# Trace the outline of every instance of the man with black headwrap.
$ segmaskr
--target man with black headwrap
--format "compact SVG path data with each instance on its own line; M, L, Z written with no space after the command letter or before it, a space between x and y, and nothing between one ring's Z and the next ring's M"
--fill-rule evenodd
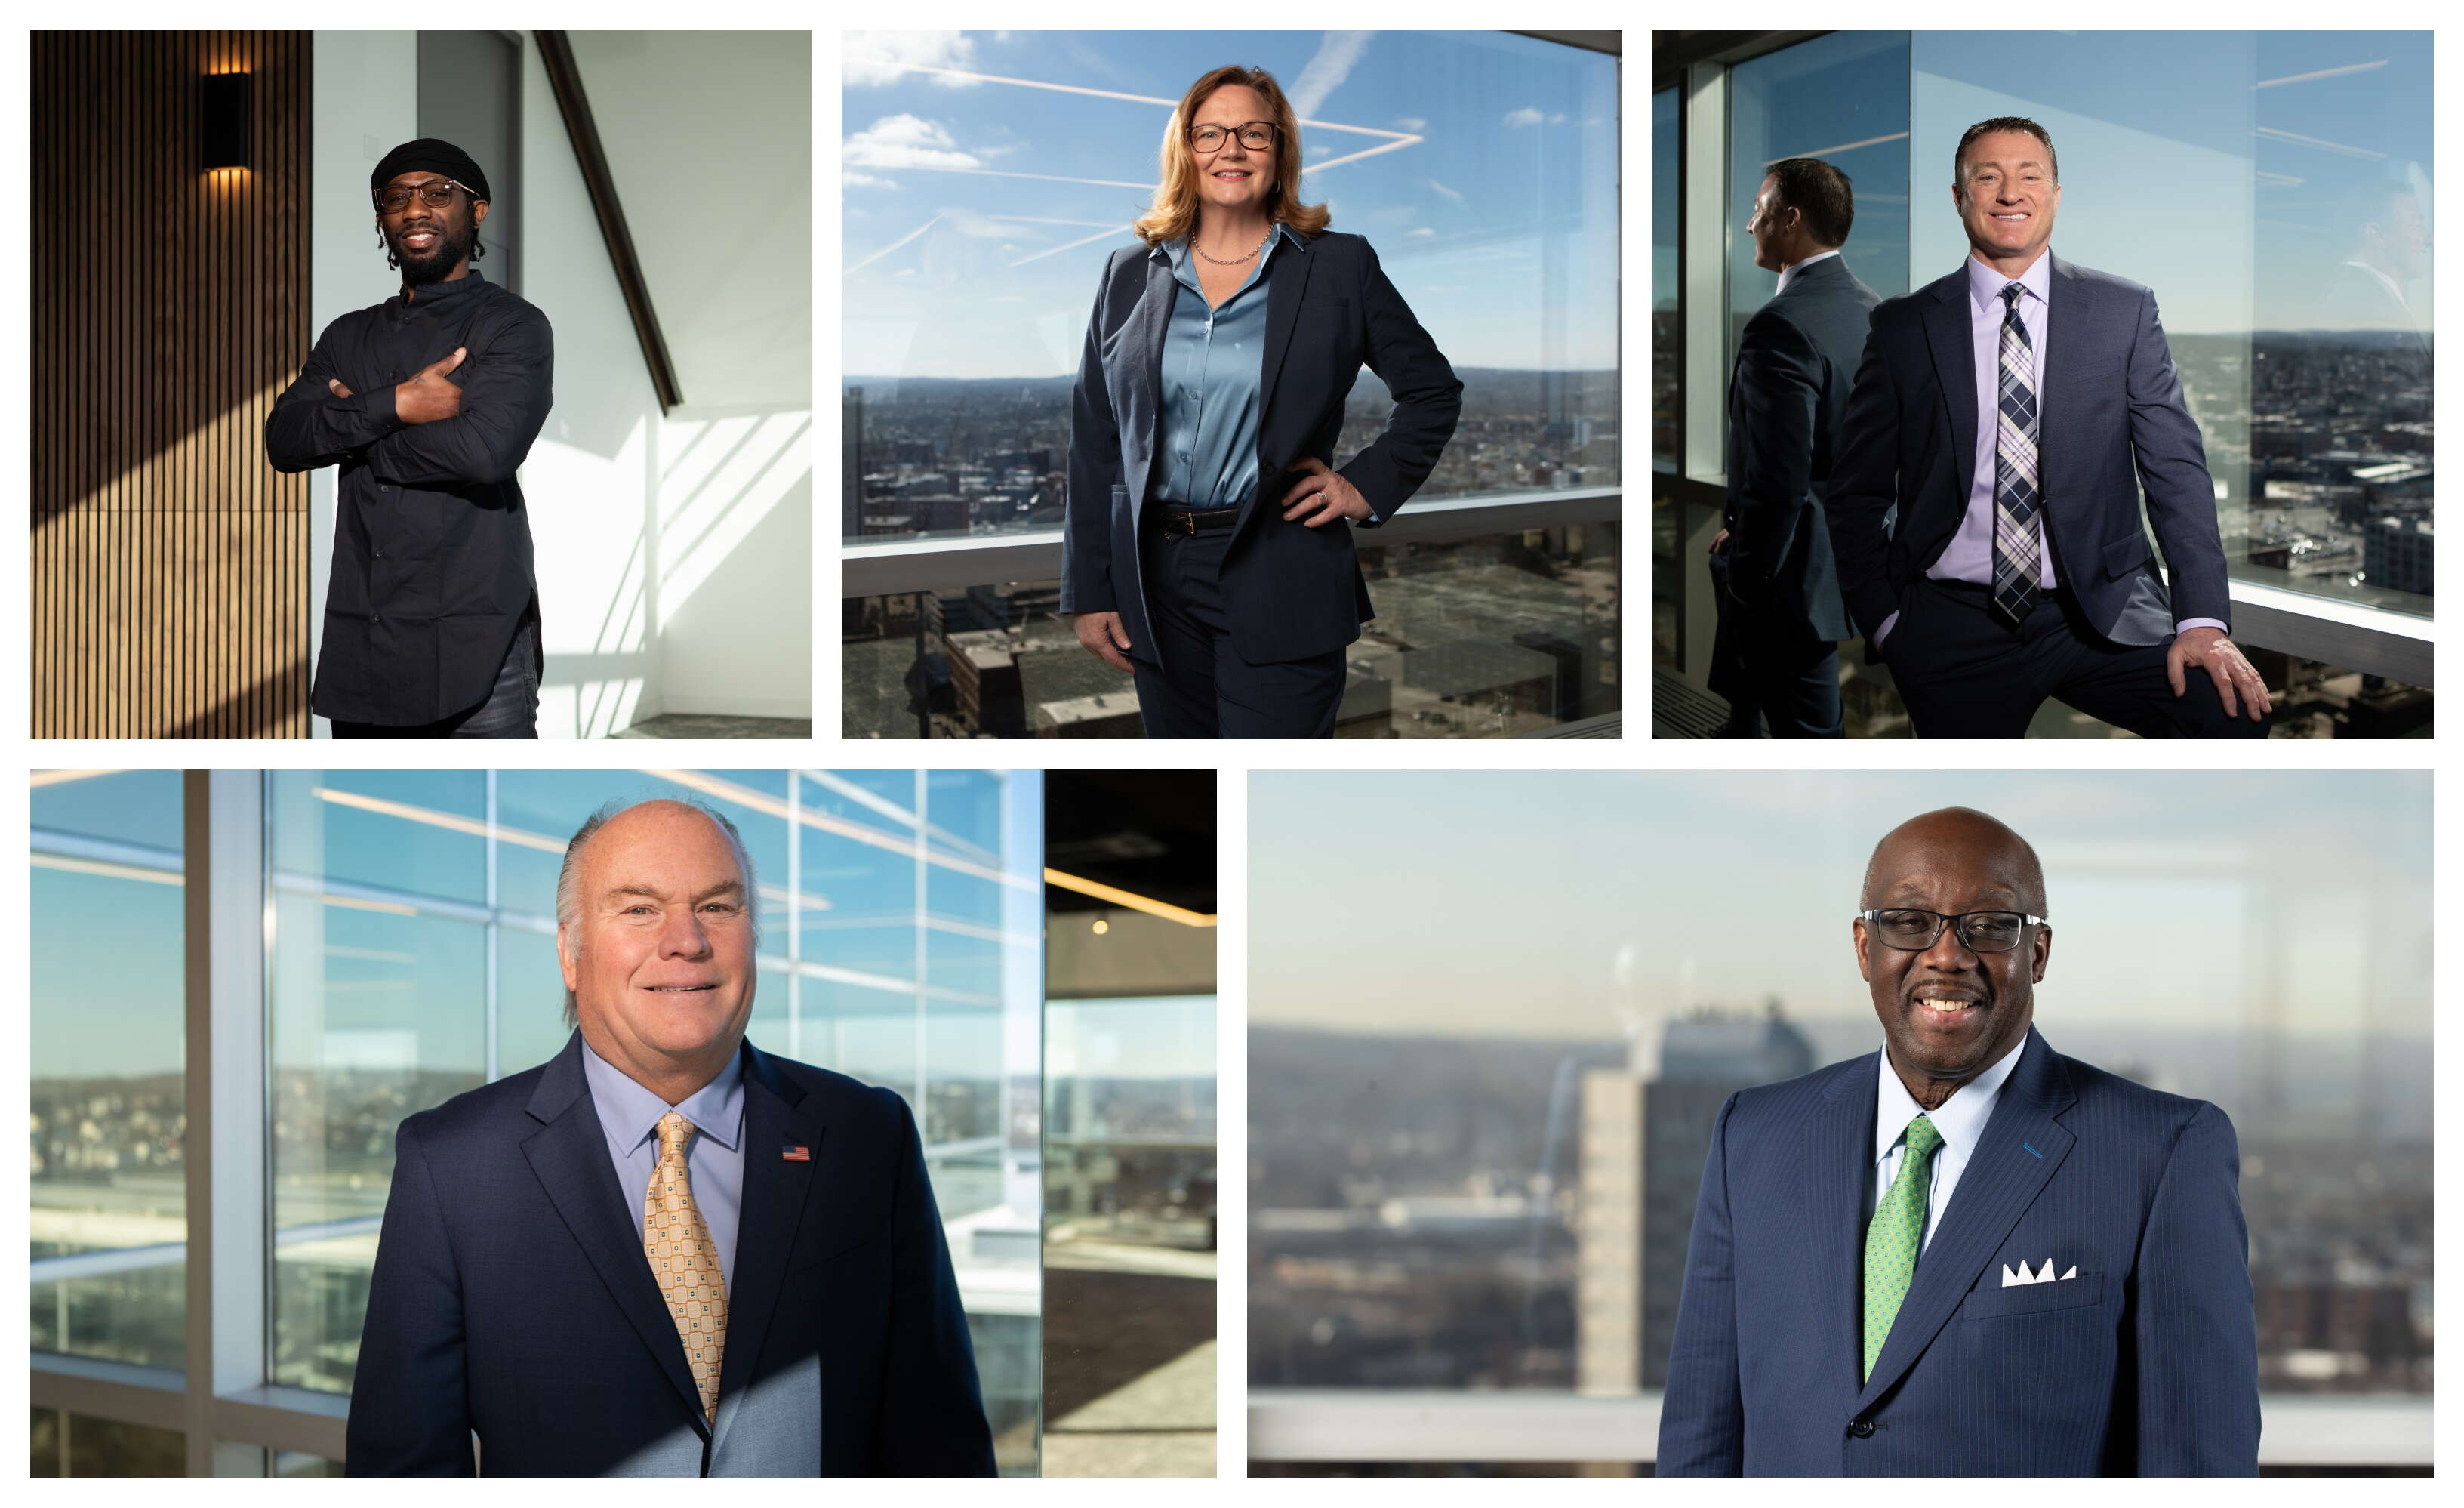
M473 160L450 143L423 138L390 151L370 175L379 234L404 282L401 296L337 319L319 339L297 379L276 401L265 427L271 464L284 472L341 466L334 554L311 706L341 737L535 738L541 656L528 515L515 476L552 404L553 334L542 311L480 276L478 232L489 211L488 180Z

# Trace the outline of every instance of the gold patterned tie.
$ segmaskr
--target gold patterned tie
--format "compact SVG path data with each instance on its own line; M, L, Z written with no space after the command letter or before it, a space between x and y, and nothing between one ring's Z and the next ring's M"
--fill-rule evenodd
M721 1268L712 1235L694 1201L688 1173L685 1146L695 1128L678 1113L671 1110L656 1125L661 1149L645 1203L645 1249L653 1275L673 1319L707 1419L715 1422L729 1306Z

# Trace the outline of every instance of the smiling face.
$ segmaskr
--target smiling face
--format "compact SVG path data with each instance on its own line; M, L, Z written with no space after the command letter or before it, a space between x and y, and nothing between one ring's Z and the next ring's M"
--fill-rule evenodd
M1201 126L1217 125L1228 132L1220 147L1209 153L1191 148L1200 206L1243 215L1263 212L1271 196L1280 166L1278 153L1287 144L1276 139L1261 149L1242 144L1236 128L1255 122L1274 123L1274 114L1262 94L1243 84L1228 84L1214 91L1193 112L1186 125L1193 131Z
M2023 1040L2033 1018L2033 985L2042 979L2050 950L2050 926L2026 926L2017 946L2005 952L1971 952L1948 924L1925 950L1904 950L1886 945L1861 918L1852 924L1858 961L1902 1078L1917 1076L1940 1083L1961 1083L1996 1062ZM2041 915L2045 909L2040 879L2018 835L1983 813L1955 809L1913 818L1881 840L1869 870L1862 909L1910 906L1951 916L1986 910Z
M414 169L392 177L385 189L412 189L409 201L398 211L378 211L378 227L400 268L405 283L415 285L449 280L463 276L489 209L487 202L473 200L466 189L455 188L448 205L431 209L417 190L422 185L448 182L443 174Z
M1959 177L1953 188L1954 201L1974 252L1984 260L2013 276L2034 262L2049 241L2061 193L2051 165L2051 153L2045 143L2026 130L1989 132L1970 143L1961 158Z
M712 1075L737 1052L756 993L755 938L745 872L734 844L708 816L677 802L650 802L619 813L593 834L580 857L577 915L558 931L558 954L584 1038L603 1058L649 1086L691 1075L706 1063Z

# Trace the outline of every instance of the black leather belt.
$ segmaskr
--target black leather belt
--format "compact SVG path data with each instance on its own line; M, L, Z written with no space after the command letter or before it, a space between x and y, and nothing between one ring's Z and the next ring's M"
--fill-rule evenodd
M1195 534L1232 527L1241 510L1237 507L1196 509L1166 503L1149 503L1145 516L1158 528L1168 534Z

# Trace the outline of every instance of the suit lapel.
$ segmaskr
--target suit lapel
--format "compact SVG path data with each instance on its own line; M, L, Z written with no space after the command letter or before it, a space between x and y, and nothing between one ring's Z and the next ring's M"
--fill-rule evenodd
M1861 1348L1861 1272L1863 1184L1870 1178L1879 1054L1869 1054L1842 1067L1805 1126L1804 1172L1814 1320L1823 1340L1823 1365L1829 1376L1854 1383Z
M1972 316L1968 295L1966 269L1935 284L1937 297L1926 309L1924 322L1940 388L1947 407L1960 482L1955 510L1964 512L1974 484L1975 455L1978 441Z
M604 1132L582 1072L580 1036L576 1032L564 1052L549 1065L526 1110L543 1125L521 1147L543 1189L628 1320L635 1326L681 1399L697 1430L707 1433L698 1397L671 1316L651 1276L642 1239L631 1223L625 1194L616 1178Z
M2033 1026L1978 1146L1961 1175L1956 1191L1920 1258L1883 1350L1858 1402L1860 1410L1893 1386L1924 1352L2077 1141L2057 1119L2076 1101L2066 1072Z
M1130 379L1135 390L1130 416L1139 427L1141 466L1137 475L1128 477L1133 522L1139 521L1159 441L1161 367L1170 321L1179 287L1167 256L1150 255L1146 261L1145 288L1132 321L1131 336L1126 344Z
M1269 457L1263 452L1273 397L1304 296L1311 261L1305 245L1278 229L1268 287L1265 334L1262 351L1259 406L1261 444L1259 488L1243 502L1235 525L1236 537L1246 529L1251 515L1256 511L1259 496L1274 487L1284 467L1298 457Z
M747 1042L743 1047L745 1108L743 1178L714 1453L723 1447L744 1388L748 1386L776 1309L795 1238L820 1168L829 1164L825 1126L807 1116L803 1091L783 1076L768 1057ZM809 1160L789 1162L782 1153L790 1144L806 1148Z

